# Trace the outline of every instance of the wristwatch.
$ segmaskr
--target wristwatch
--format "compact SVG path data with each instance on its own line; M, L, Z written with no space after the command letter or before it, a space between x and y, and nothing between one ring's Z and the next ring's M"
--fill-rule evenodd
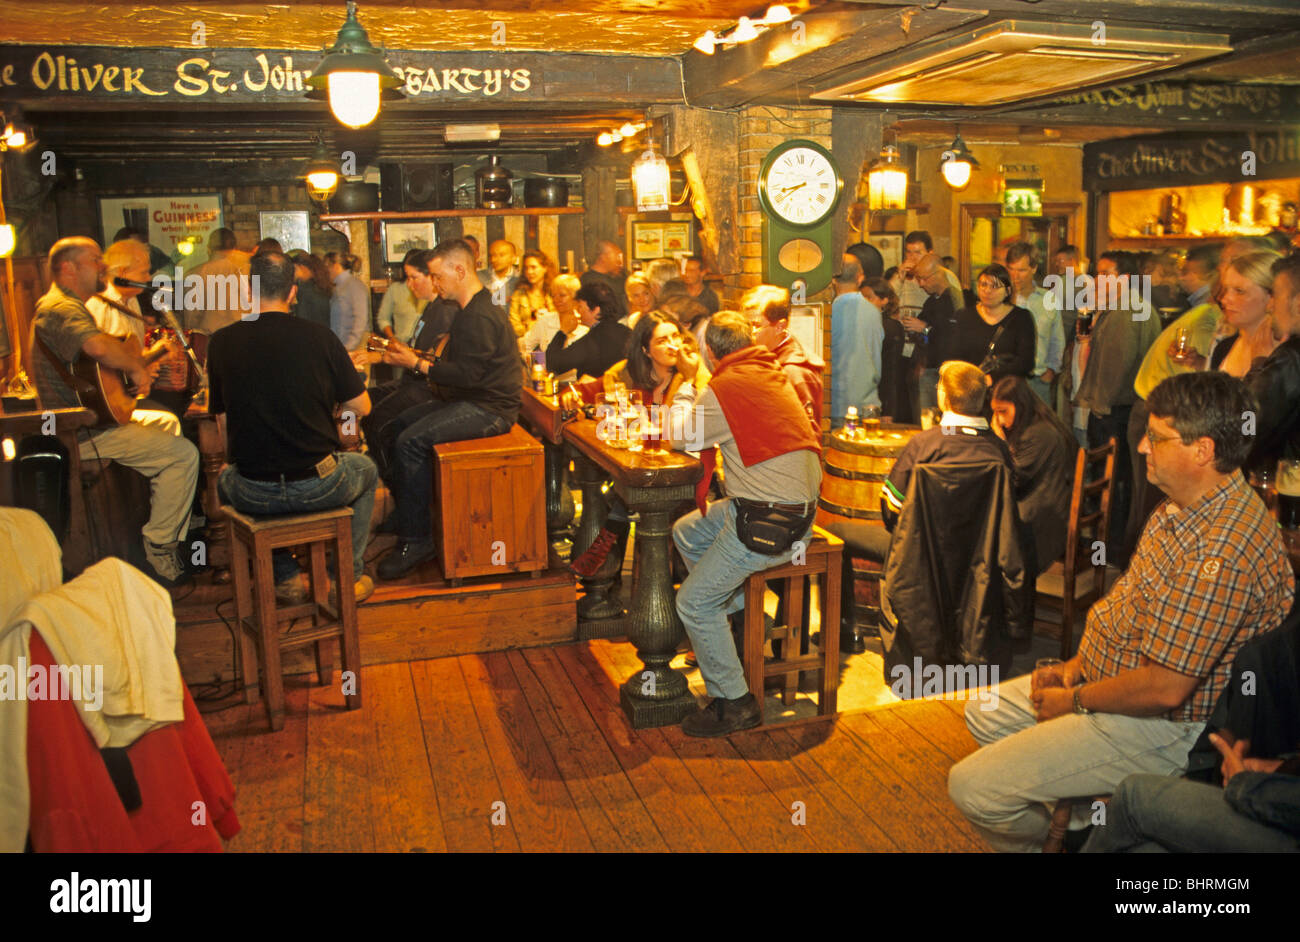
M1090 715L1094 712L1087 708L1082 704L1081 695L1085 685L1074 686L1073 697L1074 714L1085 715Z

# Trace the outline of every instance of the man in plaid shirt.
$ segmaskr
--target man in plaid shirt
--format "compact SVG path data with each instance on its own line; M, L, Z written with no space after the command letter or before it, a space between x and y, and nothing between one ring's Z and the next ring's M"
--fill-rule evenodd
M1231 664L1244 641L1280 625L1292 604L1295 582L1276 523L1238 470L1250 452L1256 403L1240 380L1219 372L1179 374L1162 382L1149 396L1150 416L1140 450L1147 458L1147 476L1169 496L1149 519L1127 571L1090 611L1078 653L1035 691L1027 674L998 686L997 708L985 711L972 699L966 711L967 726L982 748L950 769L949 793L955 803L998 851L1031 851L1041 848L1049 827L1050 804L1062 798L1109 794L1127 774L1141 772L1178 776L1230 676Z

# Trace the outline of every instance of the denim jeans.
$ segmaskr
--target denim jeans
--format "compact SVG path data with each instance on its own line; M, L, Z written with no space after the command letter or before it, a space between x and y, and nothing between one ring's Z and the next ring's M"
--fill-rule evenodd
M1104 826L1095 827L1082 851L1090 853L1122 852L1237 853L1245 852L1296 853L1300 848L1295 837L1278 828L1270 827L1240 813L1227 803L1223 789L1211 785L1158 775L1132 775L1121 782L1107 808Z
M1146 772L1164 776L1180 775L1185 770L1188 754L1205 725L1199 722L1178 722L1158 717L1133 717L1110 713L1066 714L1038 724L1030 698L1030 675L1025 675L996 686L997 699L968 701L965 714L968 728L981 748L952 767L949 774L949 794L956 805L997 851L1040 851L1049 829L1051 805L1059 799L1111 794L1129 774Z
M371 456L378 466L380 477L391 487L392 483L390 462L392 458L396 438L400 430L393 421L407 410L418 405L428 405L434 401L433 393L427 382L408 379L401 379L370 390L372 410L361 422Z
M1052 408L1051 384L1047 383L1036 377L1029 377L1027 381L1030 388L1039 398L1045 404Z
M1088 434L1089 448L1095 449L1103 446L1109 438L1115 438L1116 454L1113 472L1114 480L1109 533L1105 535L1107 562L1126 569L1127 563L1125 540L1133 488L1133 472L1128 440L1128 429L1132 406L1113 406L1109 415L1104 416L1094 412L1089 415Z
M749 690L726 616L744 608L744 582L753 573L789 562L793 549L773 557L746 549L736 533L735 510L730 498L709 503L705 516L695 510L679 519L672 529L673 538L690 573L677 592L676 608L691 641L709 696L730 699L742 698Z
M418 405L405 410L392 423L396 431L390 470L395 496L399 538L406 541L424 541L432 538L433 446L440 443L480 438L503 434L509 430L514 421L471 402L462 400Z
M375 464L369 457L358 453L337 453L338 466L328 477L289 482L257 481L242 477L233 464L223 471L218 483L221 498L241 512L258 515L318 512L348 506L354 511L351 526L354 579L364 574L364 554L369 539L378 474ZM273 567L276 583L282 582L298 573L298 567L288 550L274 550Z

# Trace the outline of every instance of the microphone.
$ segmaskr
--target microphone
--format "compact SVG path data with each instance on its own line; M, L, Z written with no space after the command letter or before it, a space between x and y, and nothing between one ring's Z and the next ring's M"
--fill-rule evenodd
M156 288L152 283L130 280L116 275L113 280L114 284L119 287L137 288L143 290L152 290Z

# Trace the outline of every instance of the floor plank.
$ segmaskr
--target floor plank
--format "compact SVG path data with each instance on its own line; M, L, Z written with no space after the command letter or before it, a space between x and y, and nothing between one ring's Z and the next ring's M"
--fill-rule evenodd
M910 726L902 721L895 710L883 710L870 713L845 715L839 719L845 731L858 739L879 777L911 792L916 812L925 816L936 830L949 832L950 849L985 850L985 845L948 797L947 778L952 762L947 756L937 756L926 740L919 740Z
M373 826L376 850L382 852L444 852L448 850L419 714L410 665L403 663L362 669L366 687L362 693L369 701L372 724L370 731L372 775Z
M789 733L803 750L866 811L877 825L903 852L938 852L969 849L968 842L954 835L952 823L935 811L911 786L905 778L861 748L858 739L836 723L828 736L822 727L811 725L790 728Z
M475 852L494 851L517 851L519 847L513 826L491 824L492 803L505 798L487 751L458 659L444 658L411 663L412 678L443 829L449 850Z
M307 852L374 852L376 848L373 821L376 807L374 717L378 700L394 695L374 668L363 668L360 677L361 708L353 710L345 709L339 672L335 671L333 680L327 687L310 687L307 726L307 753L303 826L303 847Z
M778 796L789 810L792 824L805 828L820 851L851 852L864 850L870 840L858 831L857 822L846 817L831 799L824 794L818 782L805 774L805 770L789 761L795 751L793 740L778 730L773 732L759 731L733 736L730 741L774 794ZM878 829L872 826L876 843L872 850L890 849L893 845Z
M500 785L507 818L515 832L521 849L528 852L589 851L594 847L503 651L489 654L459 658L481 732Z
M899 717L954 762L958 761L976 750L977 745L968 730L963 718L958 717L938 701L921 700L896 713Z
M286 684L285 694L286 712L284 727L276 733L270 730L263 701L250 706L247 726L232 734L243 742L239 766L232 775L236 785L237 811L242 820L244 813L285 809L295 811L300 817L305 798L304 786L306 773L308 691L306 686L290 682Z
M644 805L652 815L670 850L686 852L717 851L735 852L741 849L741 844L709 798L658 730L632 730L627 723L607 675L586 645L556 647L556 656Z
M668 846L638 796L552 651L547 649L510 652L509 659L534 710L544 712L556 734L546 737L597 849L636 851L668 851ZM602 817L611 832L599 841L592 821L598 825Z

